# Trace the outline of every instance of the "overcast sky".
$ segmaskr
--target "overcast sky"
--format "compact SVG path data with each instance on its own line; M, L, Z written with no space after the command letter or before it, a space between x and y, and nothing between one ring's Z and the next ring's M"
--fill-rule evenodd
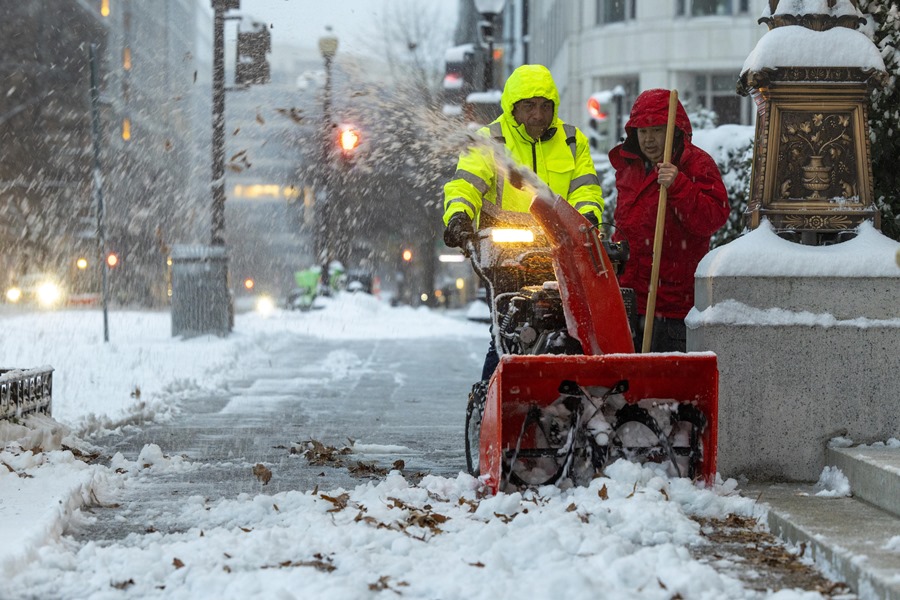
M319 37L324 33L326 25L332 25L334 33L339 39L341 53L364 52L373 46L365 40L380 35L377 28L385 14L393 14L400 10L420 10L427 7L429 11L439 8L442 22L452 29L457 17L457 0L241 0L240 14L270 24L274 43L288 43L292 45L316 48Z

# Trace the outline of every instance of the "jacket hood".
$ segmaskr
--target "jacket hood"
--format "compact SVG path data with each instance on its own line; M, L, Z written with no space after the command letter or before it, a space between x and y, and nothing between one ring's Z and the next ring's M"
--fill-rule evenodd
M501 97L501 107L505 116L515 125L514 118L512 117L513 105L520 100L536 97L545 97L554 103L553 123L558 120L559 94L549 69L542 65L522 65L514 70L506 81Z
M666 126L668 122L668 109L670 90L656 88L645 91L638 96L631 110L629 119L625 125L626 132L631 135L631 129L661 126ZM675 123L676 127L682 131L687 138L692 137L692 128L687 114L679 99L677 105Z
M649 127L664 126L668 125L668 110L670 90L657 88L645 91L639 95L633 104L629 118L625 126L626 138L619 148L636 155L642 156L638 142L636 129ZM675 124L676 129L681 131L682 136L676 136L673 152L673 161L677 162L685 144L689 144L692 136L692 128L687 114L679 99L676 107ZM679 143L679 137L683 140Z

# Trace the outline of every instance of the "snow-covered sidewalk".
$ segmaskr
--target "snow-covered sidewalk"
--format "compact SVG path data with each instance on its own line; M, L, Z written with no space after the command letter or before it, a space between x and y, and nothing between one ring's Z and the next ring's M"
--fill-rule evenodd
M91 434L177 418L180 402L226 385L226 375L243 369L242 354L286 334L349 339L406 338L454 335L487 339L485 327L425 309L392 308L367 296L337 296L326 309L309 313L278 313L267 319L255 314L240 315L229 338L203 337L185 341L171 338L169 313L113 312L110 316L111 342L103 344L100 312L78 311L2 317L6 343L0 351L0 364L22 368L48 364L54 366L54 418L33 417L20 424L0 424L0 598L151 598L366 598L388 590L407 598L598 598L819 598L817 593L788 590L762 595L720 570L693 558L688 548L705 542L697 517L756 516L760 508L737 494L734 480L710 490L630 463L618 462L588 487L563 490L548 486L534 491L485 497L478 481L463 473L454 478L427 476L419 483L407 482L399 472L352 489L297 491L225 499L190 497L153 532L111 544L77 543L62 534L68 524L91 518L81 506L116 501L120 487L175 470L202 468L150 444L135 462L116 455L109 467L87 463Z

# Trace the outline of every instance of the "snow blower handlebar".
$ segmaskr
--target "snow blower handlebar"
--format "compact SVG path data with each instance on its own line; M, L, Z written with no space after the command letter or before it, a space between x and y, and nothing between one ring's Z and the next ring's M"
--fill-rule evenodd
M491 320L491 332L496 350L499 354L503 352L502 338L500 334L497 313L493 305L495 297L493 283L481 266L480 261L480 256L477 245L472 239L468 239L465 244L464 253L469 259L476 276L482 281L486 288L486 297L489 304Z

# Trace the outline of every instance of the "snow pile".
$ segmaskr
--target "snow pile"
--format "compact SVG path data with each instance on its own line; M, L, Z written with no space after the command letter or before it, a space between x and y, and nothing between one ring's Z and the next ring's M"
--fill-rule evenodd
M894 552L900 553L900 536L894 536L885 544L884 549Z
M166 420L178 411L170 396L188 397L208 387L207 373L232 369L237 359L235 341L211 336L182 341L172 338L169 313L114 311L109 312L109 343L104 343L102 311L72 311L38 312L3 318L4 344L0 345L0 366L26 368L47 364L53 366L53 417L73 428L77 435L154 420Z
M462 324L424 306L416 308L405 306L392 307L371 295L340 293L333 297L319 297L316 301L321 308L309 312L283 311L276 310L268 319L256 314L244 315L248 325L255 331L268 334L278 334L289 333L323 339L412 339L429 337L456 336L488 337L484 326L473 323Z
M900 271L894 257L900 244L884 235L868 220L859 225L857 236L845 242L828 246L808 246L787 241L777 235L768 220L763 220L760 226L728 244L714 249L701 260L695 273L696 277L756 276L789 277L899 277Z
M863 70L886 71L884 61L876 45L862 32L838 26L825 31L814 31L798 25L790 25L775 28L765 33L746 59L741 70L741 74L782 67L857 67Z
M65 545L50 545L42 550L41 563L48 566L11 579L9 591L36 594L52 590L80 597L119 588L138 598L207 597L362 598L376 591L391 591L405 598L555 597L562 588L573 597L590 597L601 588L608 597L650 598L673 597L757 597L737 581L692 558L687 546L707 543L694 516L722 518L729 514L753 515L757 509L753 501L733 494L733 483L714 490L701 489L687 480L662 478L656 470L621 461L588 486L563 491L551 486L528 492L482 497L479 481L462 473L456 479L428 476L418 485L409 484L396 470L383 479L346 490L296 492L213 500L197 496L185 499L178 514L162 515L156 522L157 533L131 538L126 543L111 545L86 544L72 557ZM90 566L90 576L66 566L71 561ZM800 592L784 597L803 598Z
M850 483L848 479L839 468L831 466L825 466L815 487L818 490L815 495L819 497L827 497L831 498L840 497L847 497L851 496L851 492Z
M167 472L190 471L196 469L195 465L181 456L167 456L157 444L147 444L141 451L136 461L129 461L120 453L116 453L110 461L110 469L120 473L125 472L135 474L145 470L156 473Z

